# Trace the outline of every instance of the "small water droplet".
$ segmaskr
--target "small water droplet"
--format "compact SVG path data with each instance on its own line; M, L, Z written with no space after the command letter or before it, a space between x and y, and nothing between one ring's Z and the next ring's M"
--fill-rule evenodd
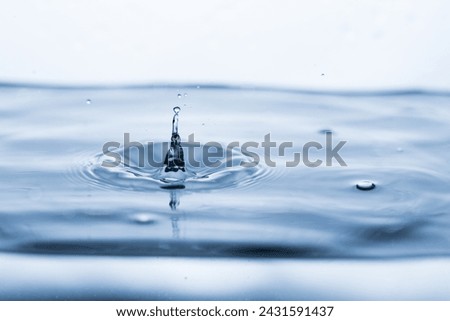
M177 96L180 100L182 98L182 94L178 93L180 94L177 94Z
M365 180L361 181L356 184L356 188L360 190L366 191L374 189L377 186L374 183L368 180Z
M187 97L189 95L186 93L184 93L184 97Z
M397 152L403 152L403 148L399 147L397 148Z
M92 103L91 99L86 99L86 104L88 104L88 105Z
M181 108L178 106L177 106L173 108L174 113L178 114L180 112Z
M202 123L202 126L205 126L205 123Z
M195 87L198 89L202 88L198 85Z
M324 76L326 74L322 73L321 76Z

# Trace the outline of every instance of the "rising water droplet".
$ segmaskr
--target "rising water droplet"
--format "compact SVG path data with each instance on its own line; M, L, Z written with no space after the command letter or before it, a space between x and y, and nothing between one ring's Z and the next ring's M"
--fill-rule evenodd
M177 106L173 108L174 113L177 114L181 111L181 108L178 106Z
M180 99L182 98L182 94L180 93L176 95L178 96L177 97Z
M368 180L365 180L361 181L356 184L356 188L360 190L366 191L374 189L377 186L374 183Z
M88 104L88 105L92 103L91 99L86 99L86 104Z

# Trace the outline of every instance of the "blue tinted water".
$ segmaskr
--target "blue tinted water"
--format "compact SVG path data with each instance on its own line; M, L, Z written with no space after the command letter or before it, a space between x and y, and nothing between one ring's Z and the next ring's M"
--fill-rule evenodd
M6 84L0 87L0 275L0 299L449 299L450 211L450 95L443 93L411 92L361 93L316 93L263 89L199 86L148 86L120 88L62 88L23 86ZM245 168L237 164L250 158L233 149L233 167L187 167L196 176L183 182L183 188L165 190L159 176L161 169L150 166L139 167L135 149L129 158L131 166L105 167L103 161L112 159L102 155L102 145L109 141L124 142L124 133L129 133L131 140L145 144L150 141L160 147L171 138L172 107L181 106L179 129L183 146L188 148L187 135L194 133L196 141L204 145L212 141L225 146L231 142L262 142L268 132L275 143L293 142L294 147L286 149L284 157L272 150L271 159L278 164L273 168L263 163L264 149L254 149L262 159L258 166ZM348 166L308 167L301 163L295 167L284 166L305 143L312 141L325 145L327 132L333 134L333 145L346 140L340 154ZM310 159L325 158L325 150L312 151ZM123 145L115 150L123 156Z

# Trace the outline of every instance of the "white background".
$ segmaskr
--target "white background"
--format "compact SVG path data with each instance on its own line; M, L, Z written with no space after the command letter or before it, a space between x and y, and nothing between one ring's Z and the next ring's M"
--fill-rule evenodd
M66 84L122 84L171 82L243 84L314 89L386 89L401 88L450 89L450 0L369 0L361 1L341 0L300 1L290 0L271 1L257 0L198 0L192 1L94 0L60 1L0 0L0 81Z

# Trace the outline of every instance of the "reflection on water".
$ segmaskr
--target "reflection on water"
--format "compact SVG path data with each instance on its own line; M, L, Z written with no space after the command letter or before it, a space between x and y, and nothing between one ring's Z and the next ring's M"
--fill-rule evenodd
M172 234L174 239L178 239L180 237L179 232L180 232L178 224L179 218L179 217L176 212L177 208L180 204L180 200L178 192L175 188L170 191L170 200L169 205L171 209L174 212L171 214L172 228Z
M54 298L51 290L65 298L111 298L110 293L116 293L115 298L133 299L146 298L205 298L203 280L215 286L209 287L211 298L310 299L380 298L421 298L450 299L449 291L440 287L448 270L450 250L450 147L450 95L443 93L409 92L366 94L337 94L198 86L83 89L9 86L0 86L0 201L0 298ZM172 153L167 158L165 168L180 169L178 144L189 149L186 133L193 133L204 147L218 141L225 152L218 167L184 165L188 178L162 181L168 144L168 120L175 116L169 106L179 104L183 102L182 135L175 139ZM324 145L327 133L332 133L335 141L348 141L340 153L348 166L288 167L283 165L301 151L303 144L313 141ZM129 133L131 140L142 143L142 152L147 154L151 145L161 166L139 165L139 149L135 148L126 156L123 145L111 150L121 157L119 167L102 166L112 158L102 154L102 146L109 141L123 142L124 133ZM262 158L257 167L238 166L250 159L240 149L226 147L230 142L259 142L259 147L251 150ZM265 152L261 144L268 132L279 147L282 141L294 143L281 154L274 148L269 156L278 165L272 168L263 162ZM381 286L383 280L393 280L396 291L394 295ZM310 160L324 157L325 148L311 150ZM314 284L301 276L301 272L317 275ZM186 285L173 281L178 277L197 280ZM362 295L357 283L377 291ZM58 266L64 266L66 276L57 277ZM114 279L122 281L124 285L109 286ZM210 271L216 279L208 279L206 271ZM413 277L406 281L405 268ZM330 286L337 295L330 298ZM281 283L294 285L280 289ZM194 156L200 159L201 147ZM179 98L178 92L189 93Z
M171 209L174 211L175 211L180 204L180 201L178 193L175 189L172 189L170 192L170 200L169 204Z

